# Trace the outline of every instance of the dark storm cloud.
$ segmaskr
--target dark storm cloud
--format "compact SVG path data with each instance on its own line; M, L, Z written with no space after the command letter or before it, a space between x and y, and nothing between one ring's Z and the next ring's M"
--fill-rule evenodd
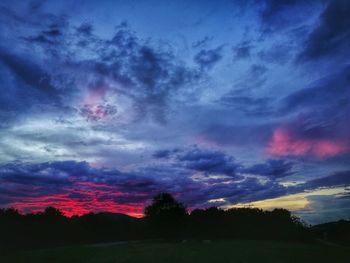
M14 54L8 53L0 49L0 56L2 63L8 67L12 72L16 78L22 82L21 84L25 84L29 86L33 89L38 89L42 93L51 96L55 95L56 90L51 83L50 76L39 66L33 62L28 58L24 58Z
M153 157L158 158L168 158L170 156L171 152L170 150L158 150L160 151L156 151L153 155Z
M246 173L270 178L272 180L289 176L295 174L294 165L291 161L284 159L269 159L261 163L250 166L245 166L235 161L233 157L221 151L218 151L194 147L188 149L158 150L152 156L157 159L175 160L174 166L179 167L183 167L197 171L205 172L207 175L216 174L221 174L230 176L244 174ZM223 179L216 179L212 182L219 181Z
M81 34L88 36L91 36L93 32L93 28L92 24L88 23L84 23L82 24L78 27L76 27L76 31Z
M280 159L271 159L269 160L268 160L264 163L254 165L250 167L243 169L243 172L270 177L273 178L281 178L292 175L296 172L293 171L293 163L290 162L286 160Z
M41 31L38 35L29 37L25 37L24 39L30 42L38 42L42 44L48 44L52 45L55 44L59 44L60 39L63 35L62 28L61 29L62 26L58 24L52 24L46 29Z
M237 171L240 167L240 165L235 163L233 157L225 155L223 152L195 148L183 153L178 155L178 160L184 163L185 167L195 170L204 172L210 174L216 173L223 174L230 176L235 176Z
M274 181L270 181L263 184L256 178L249 177L244 179L239 182L224 182L220 184L216 184L210 187L204 188L200 191L190 192L186 194L188 203L195 207L212 206L214 203L208 203L202 201L213 199L226 198L226 204L232 204L242 203L271 198L278 197L287 193L286 188L282 186ZM221 205L225 204L225 203L219 203Z
M260 13L262 28L265 33L269 33L274 32L287 27L295 26L296 23L301 21L304 19L303 14L310 14L310 10L312 11L313 6L323 1L315 1L293 0L265 0L263 1L256 1L260 6Z
M174 149L170 149L170 150L168 149L155 151L152 156L155 158L160 159L164 158L166 159L172 157L174 154L179 152L180 150L176 148Z
M335 172L335 173L328 176L315 179L311 180L307 182L301 186L305 189L313 189L323 187L328 187L345 186L349 186L350 184L350 171L342 171L338 172Z
M261 14L264 20L268 20L271 19L282 11L289 8L302 3L306 1L303 0L267 0L263 1L265 5Z
M305 112L309 112L310 117L307 117L308 121L309 131L314 125L314 128L318 126L324 131L334 135L334 132L340 133L345 132L350 129L346 119L348 119L350 112L350 102L347 95L350 91L350 67L349 65L339 71L323 78L314 83L308 88L302 89L291 94L282 101L282 107L281 112L293 112L302 110Z
M33 19L33 24L29 30L24 31L16 36L17 39L13 41L23 40L25 44L35 44L39 45L44 49L46 53L57 58L61 58L65 51L60 50L60 47L67 46L67 42L72 41L69 30L70 30L69 20L66 16L60 15L55 15L41 12L40 10L33 11L29 10L30 15L23 15L27 21L23 21L21 27L27 27L30 19Z
M45 186L54 185L59 185L61 186L69 183L66 176L64 174L60 174L61 170L59 169L57 170L48 163L38 164L29 164L24 166L14 163L16 164L9 164L1 166L1 179L2 183L14 183L24 185L30 185L34 186L37 182L41 185L47 185ZM45 169L49 167L46 171Z
M203 49L196 54L194 58L194 61L203 69L210 69L217 63L221 60L223 56L222 54L223 50L223 46L220 46L214 49Z
M350 2L346 0L338 0L334 1L329 1L327 6L321 15L318 27L310 34L305 44L305 48L300 55L300 59L309 60L321 58L327 56L333 57L338 55L349 56L350 32L350 18L349 14L350 10Z
M57 185L72 185L76 179L82 180L85 178L91 177L91 181L98 180L102 180L105 172L92 168L87 162L65 161L59 162L33 163L11 163L3 165L0 168L1 173L0 178L5 182L11 182L20 184ZM114 176L121 173L118 171L113 171Z

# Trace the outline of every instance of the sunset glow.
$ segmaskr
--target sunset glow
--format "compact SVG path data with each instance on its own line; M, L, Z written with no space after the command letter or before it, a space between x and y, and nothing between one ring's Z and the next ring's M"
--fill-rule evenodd
M0 144L0 208L14 207L22 213L44 211L47 206L55 206L68 216L107 212L142 217L146 207L158 193L169 193L185 205L188 211L215 206L223 208L251 206L267 209L285 207L311 224L350 218L350 62L350 1L342 0L302 1L290 0L204 1L196 0L152 1L34 0L2 0L0 4Z

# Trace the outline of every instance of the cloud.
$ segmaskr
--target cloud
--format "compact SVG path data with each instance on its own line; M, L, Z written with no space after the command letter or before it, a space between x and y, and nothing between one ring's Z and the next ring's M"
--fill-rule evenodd
M210 69L222 59L222 54L223 46L220 46L214 49L203 49L201 50L195 55L194 60L201 68L202 69L207 70L205 69Z
M254 201L267 199L282 196L287 194L287 189L279 184L275 180L270 180L262 184L258 178L254 178L248 177L241 183L236 185L234 189L236 192L227 199L229 203L233 204L249 202Z
M93 32L93 25L89 23L85 23L81 24L78 28L77 26L76 31L80 34L82 34L86 36L91 36Z
M334 56L348 53L348 48L350 41L350 20L349 15L350 9L350 5L349 1L343 0L337 1L328 1L328 4L320 17L319 25L310 34L305 43L305 47L300 55L300 59L309 60L313 60L329 56L334 57Z
M334 73L330 73L330 74L323 77L313 83L309 87L296 91L289 95L283 100L282 109L284 111L289 111L296 110L300 108L306 108L319 107L326 108L330 106L336 108L341 109L347 105L347 101L344 97L349 91L349 85L350 81L348 77L350 73L350 66L346 65L345 67L340 69Z
M1 189L6 189L0 193L0 202L5 206L15 206L24 211L37 210L49 205L57 206L70 215L74 213L81 213L89 211L118 211L132 213L136 211L141 212L144 205L155 194L162 191L170 192L178 196L189 205L205 204L209 199L223 197L231 197L236 196L236 200L242 196L248 198L245 189L268 190L257 180L240 177L238 181L228 178L217 179L211 178L209 174L222 174L230 176L234 175L237 165L231 164L229 159L221 154L200 150L194 150L178 157L185 165L168 165L164 166L150 165L138 168L128 172L122 172L115 169L95 168L84 162L67 161L44 163L10 163L0 166L0 175ZM194 170L204 172L208 175L201 180L193 180L190 176ZM122 206L129 207L129 211L125 210Z
M243 125L232 125L224 124L220 123L214 123L210 125L206 128L201 131L197 136L202 143L207 143L219 146L247 146L252 145L257 146L264 145L270 138L276 124L274 123L270 123Z
M233 94L237 94L241 96L248 93L250 97L253 97L251 93L248 92L253 92L263 87L267 80L267 76L268 69L265 65L253 63L254 64L250 64L248 69L244 74L242 78L233 85L233 87L232 91L229 91Z
M302 15L309 14L320 3L310 1L296 0L265 0L263 1L257 1L260 5L260 16L263 29L264 32L267 33L275 32L281 30L292 27L306 19Z
M249 202L282 196L288 194L325 187L345 186L350 184L348 171L340 172L321 178L311 180L301 185L286 187L278 183L275 179L291 173L291 164L283 160L269 160L265 163L254 165L245 169L232 164L232 160L216 152L195 149L186 153L177 156L179 162L184 162L185 166L179 165L147 165L127 172L123 172L116 169L95 168L85 162L68 161L44 163L9 163L0 166L0 203L2 207L13 206L25 212L42 210L45 206L55 206L63 210L66 215L81 214L92 211L97 212L106 211L127 213L133 215L140 216L144 206L154 194L164 191L171 193L192 208L210 206L209 200L223 198L226 204L232 204ZM254 173L260 176L254 177L232 176L240 171ZM205 177L193 177L193 170L207 173ZM258 177L263 175L267 180L262 181ZM220 178L220 174L225 176Z
M254 63L251 67L251 72L252 76L257 78L266 73L268 69L263 65L255 64Z
M190 169L201 171L208 174L224 174L230 176L236 176L236 170L241 166L234 162L233 157L227 156L223 152L207 150L195 148L183 153L178 155L178 160L184 164L184 166Z
M127 172L122 172L116 169L95 168L85 162L62 161L60 162L34 163L10 163L0 166L0 203L6 207L13 206L25 212L41 210L47 206L54 206L60 208L67 215L80 214L92 211L97 212L120 212L138 216L142 214L144 205L156 194L160 192L168 192L182 197L185 201L187 193L205 188L201 182L195 181L189 177L190 173L182 168L178 168L170 166L147 166ZM203 199L196 202L207 202Z
M200 148L195 146L187 149L167 149L154 152L153 157L157 159L163 159L176 167L182 167L196 171L204 172L210 179L210 175L219 175L232 176L236 178L242 178L241 174L251 174L261 176L268 177L272 180L289 176L297 173L293 170L294 164L286 159L269 159L263 162L251 166L247 166L235 161L234 157L229 155L222 151ZM211 177L212 183L223 179L212 179Z
M247 59L251 57L251 51L253 47L249 41L245 41L237 45L233 48L234 54L234 58L237 59Z
M305 184L301 185L302 188L307 189L313 189L323 187L328 187L345 186L349 186L350 184L350 171L339 171L341 172L336 172L328 176L322 177L307 181Z
M171 149L171 150L168 149L155 151L152 156L157 159L163 159L161 158L167 159L173 156L174 154L179 152L180 150L176 148L175 149Z
M153 180L145 178L140 175L136 176L123 173L117 170L110 170L93 168L85 162L66 161L64 162L57 162L34 164L19 163L3 165L0 167L1 173L0 178L1 184L11 191L3 192L0 196L1 199L5 198L8 201L7 206L14 206L22 210L29 211L35 211L51 205L55 206L61 209L68 215L86 213L92 211L96 211L125 212L134 215L141 215L144 203L152 194L151 185L157 185Z
M344 143L329 139L302 139L294 138L287 130L283 129L276 129L274 132L266 150L268 154L275 156L306 156L310 155L319 158L326 158L345 153L350 151L349 145L344 145Z
M219 104L232 109L236 110L237 112L241 112L249 116L265 116L268 114L273 114L274 111L271 105L271 99L267 97L259 98L248 96L242 96L231 91L221 97L218 101Z
M42 31L37 35L36 36L24 37L25 40L29 42L37 42L41 44L48 45L60 44L58 43L63 40L62 39L63 34L61 30L61 26L57 24L51 24L48 28Z
M284 43L282 44L275 44L270 48L259 51L257 54L260 59L266 63L286 64L288 61L292 60L293 51L294 47L289 43Z
M347 65L343 67L341 66L333 72L330 72L325 76L312 83L307 87L294 92L282 99L279 112L283 115L288 114L290 117L294 115L293 120L283 126L281 131L277 127L270 142L271 152L288 154L288 150L291 155L305 155L309 153L317 157L327 157L345 154L349 152L350 143L348 135L350 128L348 120L350 113L349 101L346 94L350 92L349 77L350 69ZM277 143L279 135L281 144Z
M191 46L193 47L191 48L199 48L207 45L208 43L209 42L213 40L213 37L205 36L203 39L193 42Z
M273 178L281 178L292 175L296 172L294 171L293 170L293 163L290 162L286 160L280 159L272 159L268 160L264 163L254 165L250 167L243 169L243 172L251 174L253 174L265 176Z
M29 61L12 54L6 53L2 51L0 56L3 63L9 67L13 72L23 83L40 90L46 93L52 93L56 90L50 83L50 78L47 73L40 68L40 67Z
M137 119L150 118L158 122L165 123L172 106L173 98L191 93L192 85L200 80L202 73L197 69L188 67L175 53L171 43L159 44L154 41L140 39L124 22L116 27L116 33L111 37L103 38L94 34L93 24L84 23L79 26L72 26L65 17L44 14L40 13L36 16L43 16L43 25L37 24L30 30L16 37L17 39L12 41L19 51L26 46L42 56L39 61L45 60L45 66L34 63L26 52L16 52L12 54L2 51L1 55L4 67L11 70L16 81L30 85L33 91L27 90L28 95L34 98L41 96L56 96L56 102L65 97L64 104L73 108L77 108L88 120L99 121L107 115L115 114L114 99L128 101L123 104L133 104L126 110ZM87 91L92 92L101 88L98 82L103 84L110 101L88 108L86 104L76 105L78 96L84 96ZM10 81L4 69L2 79ZM25 96L18 96L17 101L21 102ZM22 84L13 82L14 87ZM18 37L22 37L23 41L18 41ZM24 25L26 21L18 22ZM82 52L75 52L77 48ZM7 44L12 44L10 39ZM34 105L40 103L34 101Z

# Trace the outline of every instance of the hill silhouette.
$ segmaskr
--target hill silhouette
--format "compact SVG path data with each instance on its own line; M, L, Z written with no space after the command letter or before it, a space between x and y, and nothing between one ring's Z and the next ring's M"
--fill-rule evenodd
M312 232L320 239L322 239L329 242L332 242L345 245L350 245L350 221L346 220L340 220L338 221L325 223L316 225L311 227Z
M139 219L134 217L133 217L126 214L120 213L102 212L95 214L96 216L105 218L109 220L118 221L133 221Z

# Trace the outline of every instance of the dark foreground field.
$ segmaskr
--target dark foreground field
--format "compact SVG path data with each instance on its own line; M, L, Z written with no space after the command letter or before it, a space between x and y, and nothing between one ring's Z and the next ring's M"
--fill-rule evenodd
M296 263L309 262L332 262L336 263L349 262L350 254L350 248L321 244L301 244L265 241L232 240L234 241L203 241L175 242L148 241L138 242L120 243L70 247L42 250L37 250L13 253L9 255L4 255L0 256L0 262L4 263L11 262L39 263L69 262L79 263L80 262L94 263L121 262L164 262L168 263L191 262L198 262L202 263L207 262L250 262L259 263L266 262L270 263L279 262L291 262Z

